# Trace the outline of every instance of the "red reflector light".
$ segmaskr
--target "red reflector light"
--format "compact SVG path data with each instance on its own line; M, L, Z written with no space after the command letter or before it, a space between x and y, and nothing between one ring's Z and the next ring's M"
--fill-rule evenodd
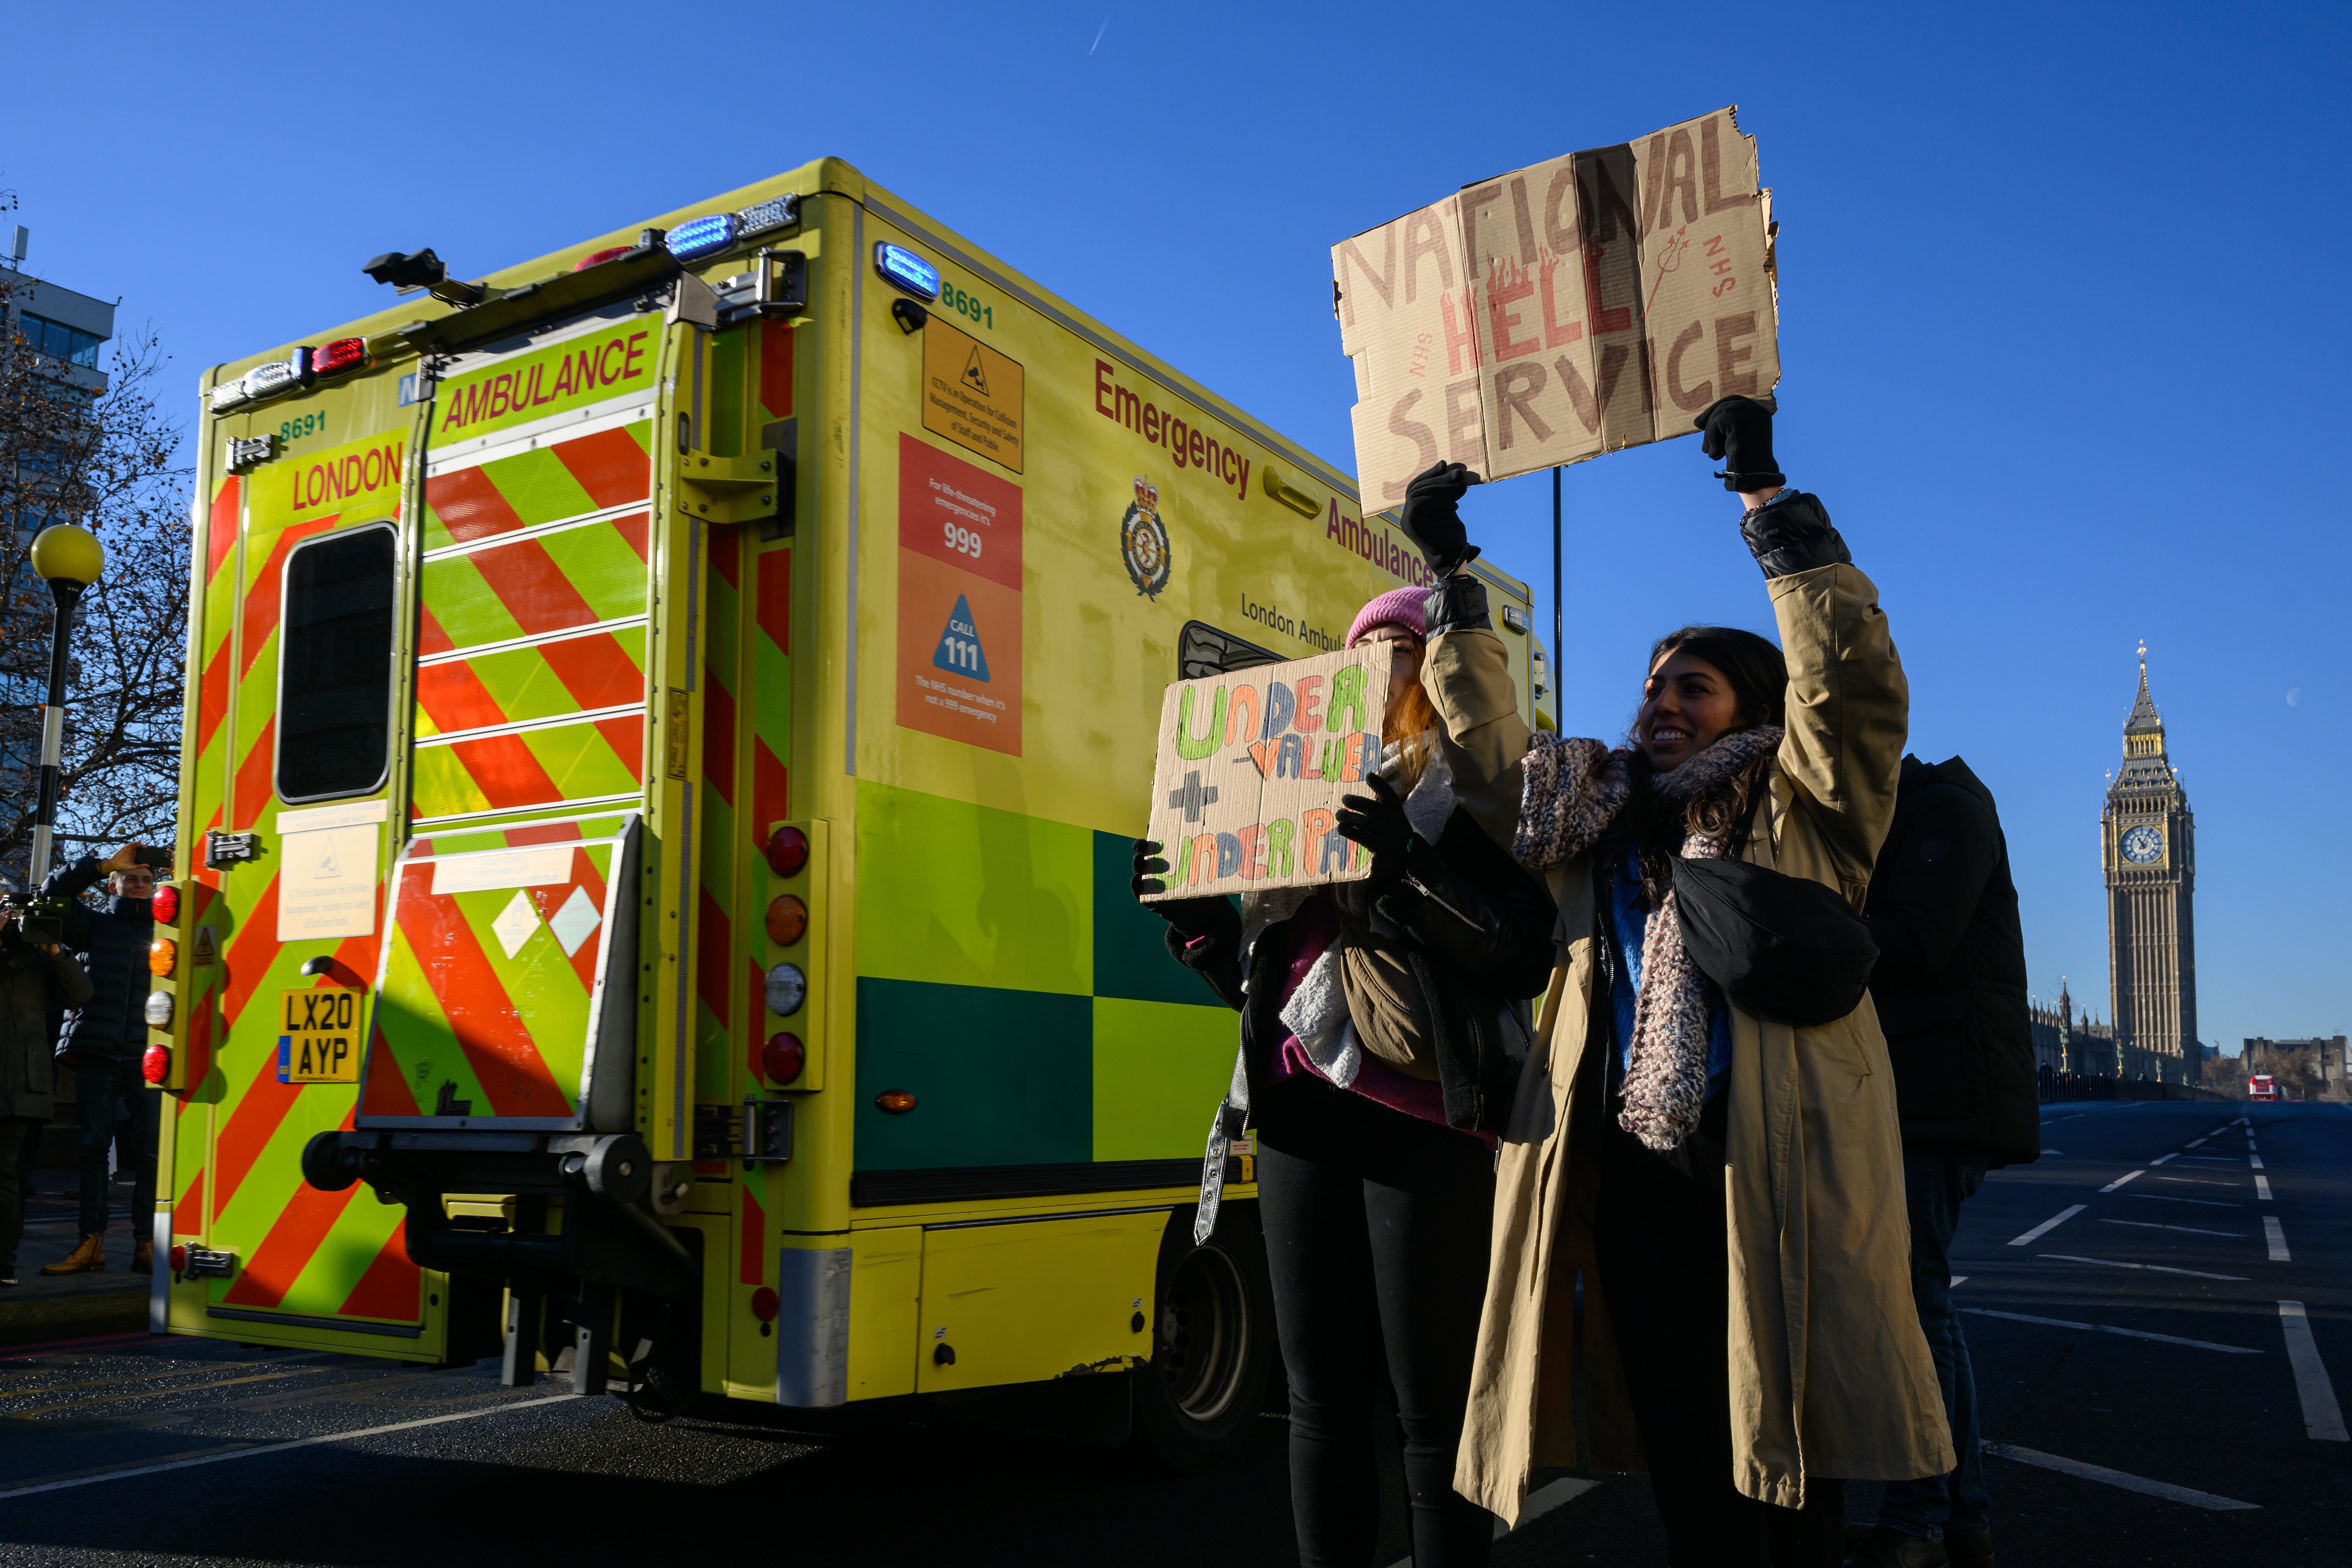
M163 1045L151 1045L144 1052L142 1062L142 1077L149 1085L161 1086L170 1075L172 1062L171 1050Z
M779 945L789 946L801 941L808 926L808 910L803 900L795 894L781 894L772 900L765 913L765 931L771 942Z
M762 1048L761 1064L764 1074L772 1084L784 1084L798 1077L805 1065L804 1047L797 1036L790 1031L778 1031L768 1038Z
M175 922L179 908L180 896L177 887L166 884L156 888L151 897L151 909L153 919L159 922L167 924Z
M750 1303L753 1316L762 1322L772 1321L777 1316L780 1310L779 1293L772 1287L762 1286L754 1291Z
M877 1095L875 1102L878 1109L888 1114L904 1114L914 1109L917 1103L915 1096L908 1091L898 1089L884 1090Z
M172 1270L176 1274L184 1273L187 1265L188 1250L185 1245L173 1245L169 1251L169 1260Z
M312 359L313 373L317 375L335 374L363 368L367 362L366 341L362 338L354 337L331 341L317 351Z
M632 247L624 246L608 247L593 252L576 261L571 270L577 272L627 254Z
M767 861L775 876L787 878L798 875L807 863L809 853L809 841L803 831L789 826L780 826L768 838L764 851Z

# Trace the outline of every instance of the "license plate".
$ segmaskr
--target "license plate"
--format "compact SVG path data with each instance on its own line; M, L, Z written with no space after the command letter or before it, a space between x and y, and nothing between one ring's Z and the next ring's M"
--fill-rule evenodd
M282 993L282 1030L278 1044L278 1078L285 1083L358 1083L361 1059L359 1026L363 992L356 987L289 989Z

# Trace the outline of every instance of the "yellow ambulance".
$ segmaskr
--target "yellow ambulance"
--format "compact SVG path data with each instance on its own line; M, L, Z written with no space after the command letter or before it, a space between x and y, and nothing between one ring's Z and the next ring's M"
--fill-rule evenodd
M387 310L205 374L180 818L184 876L161 892L148 1073L166 1099L152 1311L159 1330L453 1365L499 1354L510 1383L553 1370L659 1413L730 1399L803 1410L1074 1379L1179 1463L1212 1458L1255 1413L1275 1354L1245 1143L1212 1243L1190 1237L1204 1140L1233 1062L1236 1019L1163 954L1160 922L1129 897L1129 837L1144 825L1160 692L1167 681L1335 647L1363 599L1427 574L1391 519L1361 516L1348 478L837 161L831 159L470 282L429 249L375 258ZM1482 564L1535 719L1528 589Z

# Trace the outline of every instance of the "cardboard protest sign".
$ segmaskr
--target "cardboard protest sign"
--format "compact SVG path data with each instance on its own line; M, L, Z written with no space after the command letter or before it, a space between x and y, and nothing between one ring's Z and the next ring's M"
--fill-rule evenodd
M1337 809L1347 793L1366 793L1362 781L1378 767L1390 677L1391 645L1382 642L1307 658L1171 683L1164 696L1149 831L1171 866L1160 898L1189 898L1360 879L1370 872L1369 852L1333 831Z
M1332 247L1336 311L1359 384L1353 419L1360 489L1368 512L1400 503L1409 477L1441 460L1461 461L1492 480L1693 432L1692 417L1720 395L1769 396L1780 376L1770 192L1759 186L1756 147L1727 108L1627 143L1571 154L1481 183Z

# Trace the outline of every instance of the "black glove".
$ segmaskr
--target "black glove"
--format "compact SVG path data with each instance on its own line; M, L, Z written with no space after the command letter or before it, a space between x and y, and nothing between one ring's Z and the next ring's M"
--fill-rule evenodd
M1492 629L1486 584L1475 575L1443 577L1428 593L1424 601L1425 637L1433 638L1444 632L1472 629Z
M1827 565L1851 563L1851 554L1817 498L1808 493L1785 491L1772 501L1746 514L1741 522L1742 533L1768 580Z
M1223 898L1162 900L1143 904L1188 939L1213 933L1232 918L1232 908ZM1129 888L1139 902L1149 895L1165 891L1165 885L1160 879L1169 870L1160 842L1139 837L1133 841L1133 874Z
M1367 781L1371 795L1345 795L1336 817L1335 831L1370 850L1374 858L1370 882L1377 888L1391 887L1404 877L1413 858L1433 852L1409 823L1401 797L1385 779L1375 773Z
M1786 484L1785 476L1778 469L1772 451L1772 410L1762 403L1740 395L1717 399L1696 417L1694 426L1703 433L1701 448L1708 458L1725 460L1727 470L1719 474L1728 492L1751 491Z
M1458 502L1470 485L1480 482L1480 476L1458 463L1438 463L1410 480L1401 512L1401 528L1420 550L1435 576L1443 580L1480 554L1479 548L1466 543L1466 533L1458 513Z

